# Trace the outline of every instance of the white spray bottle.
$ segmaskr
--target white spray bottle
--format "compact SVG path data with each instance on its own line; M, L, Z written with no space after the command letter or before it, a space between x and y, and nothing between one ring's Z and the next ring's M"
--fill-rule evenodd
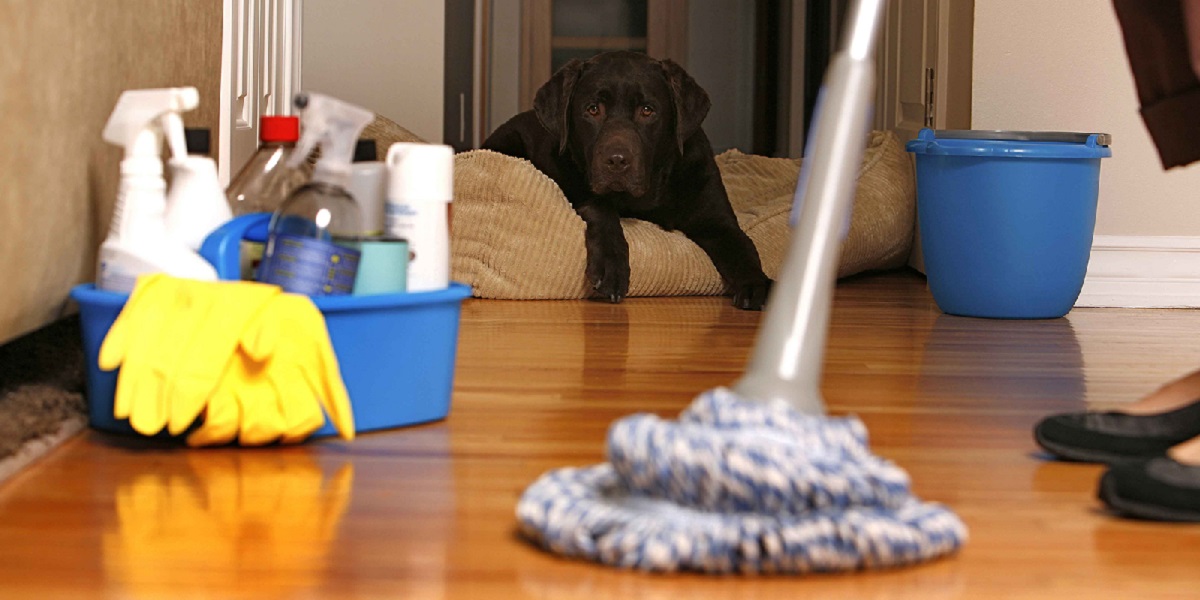
M125 91L120 97L103 131L105 141L125 147L125 156L121 163L121 178L109 234L99 249L97 285L100 289L126 293L132 291L137 277L144 273L163 272L179 277L206 280L217 280L216 270L197 253L167 234L165 222L166 187L161 156L163 131L178 132L177 140L182 143L183 124L179 113L195 108L199 101L198 91L193 87Z
M167 194L165 221L168 235L182 242L191 250L198 251L206 238L210 233L231 219L233 215L220 182L215 161L208 156L190 153L183 139L184 133L171 128L164 131L172 156L168 161L172 176L170 188Z
M407 239L410 250L407 290L413 292L446 289L449 284L450 260L448 211L453 198L453 175L454 153L450 146L444 145L397 142L389 148L386 159L388 170L388 192L386 200L386 231L389 236Z
M322 94L301 92L294 100L294 106L301 111L301 136L288 162L289 168L297 168L319 142L322 151L310 182L292 192L273 215L269 226L270 232L258 276L260 281L281 286L285 291L313 296L351 294L357 273L363 224L361 208L347 190L355 147L359 134L374 118L373 112Z

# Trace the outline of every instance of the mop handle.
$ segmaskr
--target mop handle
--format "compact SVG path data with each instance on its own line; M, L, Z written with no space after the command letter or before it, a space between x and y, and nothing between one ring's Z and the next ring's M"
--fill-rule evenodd
M820 92L811 135L804 160L804 171L795 190L800 211L779 276L773 286L746 371L732 388L744 398L764 402L784 400L800 412L819 415L826 413L820 387L830 310L843 238L852 208L857 176L865 149L875 85L873 52L878 24L886 7L886 0L857 0L849 23L847 40L830 61Z

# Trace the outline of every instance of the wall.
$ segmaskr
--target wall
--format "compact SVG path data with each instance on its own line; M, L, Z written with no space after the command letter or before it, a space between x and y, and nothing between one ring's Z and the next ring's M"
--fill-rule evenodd
M64 312L70 287L94 278L96 249L107 231L115 198L121 150L102 141L100 133L122 89L193 85L200 89L201 107L185 115L186 125L215 128L218 121L222 0L0 0L0 132L0 258L4 291L0 296L0 342L52 321Z
M521 0L492 0L488 34L489 54L488 77L489 89L485 91L487 106L484 121L481 128L484 138L510 118L520 112L519 105L521 17Z
M322 92L362 106L392 120L426 140L440 142L443 138L443 101L445 5L443 0L304 0L301 85L305 89Z
M1200 189L1200 164L1164 171L1138 113L1136 91L1111 3L1094 0L976 0L973 105L973 128L1096 131L1113 133L1113 157L1102 162L1097 223L1085 282L1076 306L1123 307L1200 307L1200 211L1195 190Z
M1102 162L1096 232L1098 236L1200 236L1200 165L1164 172L1138 113L1138 103L1119 28L1110 2L1097 0L975 0L973 129L1097 131L1113 134L1113 157Z

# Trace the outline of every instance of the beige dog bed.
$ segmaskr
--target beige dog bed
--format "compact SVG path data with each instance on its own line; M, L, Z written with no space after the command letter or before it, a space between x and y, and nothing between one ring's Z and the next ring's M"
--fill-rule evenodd
M458 154L455 165L455 195L452 216L452 279L471 285L477 297L507 299L571 299L588 297L590 288L585 276L584 222L574 211L556 184L526 161L479 149ZM911 163L894 133L871 132L860 173L849 236L843 245L838 277L905 265L910 252L915 224L915 183ZM739 223L758 248L766 275L776 279L790 239L789 217L801 160L747 155L731 149L716 158ZM629 296L717 295L726 291L716 270L702 250L683 235L640 220L624 219L622 223L628 241L631 274Z

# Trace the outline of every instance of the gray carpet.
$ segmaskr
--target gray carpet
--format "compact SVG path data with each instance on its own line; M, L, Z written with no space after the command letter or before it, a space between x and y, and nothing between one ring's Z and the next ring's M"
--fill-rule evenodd
M0 481L37 459L82 428L86 421L84 357L78 315L72 315L0 345Z

